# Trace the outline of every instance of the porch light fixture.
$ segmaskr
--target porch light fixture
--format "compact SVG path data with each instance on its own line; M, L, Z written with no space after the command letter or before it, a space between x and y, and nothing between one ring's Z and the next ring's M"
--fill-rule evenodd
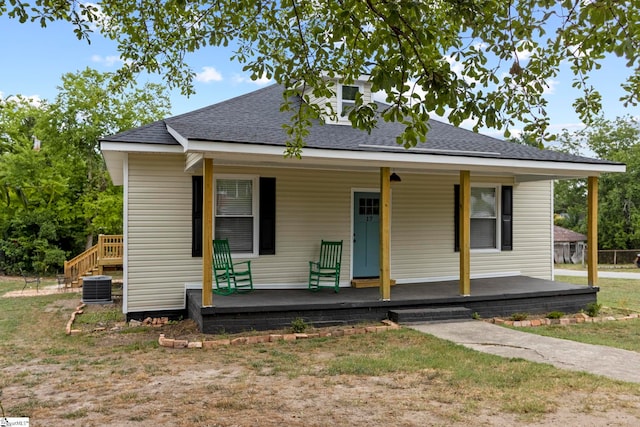
M394 171L390 176L390 182L401 182L401 177L397 174Z

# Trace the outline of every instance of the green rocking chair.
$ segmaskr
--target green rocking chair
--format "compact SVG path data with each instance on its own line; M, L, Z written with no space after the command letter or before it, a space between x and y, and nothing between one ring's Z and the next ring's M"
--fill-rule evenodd
M240 293L251 292L253 288L252 276L251 272L250 261L245 261L233 263L230 249L228 239L218 239L213 241L213 258L212 262L213 274L216 284L213 292L220 295L229 295L235 292ZM238 271L237 267L242 265L246 266Z
M339 284L341 264L342 248L342 241L326 241L322 240L321 243L319 258L317 262L309 261L309 279L308 288L312 291L317 291L321 288L325 287L329 288L333 288L336 293L339 291Z

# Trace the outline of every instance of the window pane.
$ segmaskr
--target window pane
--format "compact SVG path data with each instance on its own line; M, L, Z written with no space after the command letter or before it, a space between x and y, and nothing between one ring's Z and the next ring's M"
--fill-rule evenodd
M354 107L353 103L350 102L352 101L347 101L350 103L343 101L342 106L341 115L342 117L346 117L348 116L350 112Z
M359 198L359 215L364 215L366 216L371 215L375 216L379 215L379 198Z
M471 218L470 243L471 249L492 249L497 247L496 242L496 219L483 219Z
M216 182L216 215L231 216L238 216L245 215L249 216L253 214L252 201L252 180L217 179Z
M341 105L341 109L340 113L342 117L348 116L350 111L354 108L356 96L360 89L356 86L342 86Z
M343 84L342 89L342 100L350 100L355 101L357 93L359 92L359 87L357 86L344 86Z
M216 217L215 222L215 239L229 239L230 250L234 253L253 253L253 217Z
M471 187L471 218L496 218L496 188L491 188Z

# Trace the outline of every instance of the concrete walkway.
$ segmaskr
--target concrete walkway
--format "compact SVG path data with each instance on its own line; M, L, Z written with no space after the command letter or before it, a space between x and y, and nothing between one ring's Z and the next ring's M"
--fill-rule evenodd
M562 369L586 372L628 382L640 383L640 353L603 346L586 344L556 338L546 337L507 328L482 321L475 320L458 322L405 324L404 326L454 342L475 350L509 358L520 358L535 362L546 363Z
M640 280L640 269L638 269L638 272L624 272L608 271L598 270L598 277L605 278L610 278L631 279ZM554 274L558 276L571 276L586 277L588 272L581 270L559 269L555 269Z

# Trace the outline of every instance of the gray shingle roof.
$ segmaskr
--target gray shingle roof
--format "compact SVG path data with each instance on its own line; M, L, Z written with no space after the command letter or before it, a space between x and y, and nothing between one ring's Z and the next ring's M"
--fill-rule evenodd
M227 142L285 146L286 135L281 125L289 123L290 113L280 111L283 88L277 84L203 108L104 138L104 142L125 142L155 144L179 144L166 130L166 124L188 140ZM552 161L597 164L618 164L613 162L584 157L512 143L433 120L429 120L430 128L426 142L417 146L411 153L522 160ZM396 137L403 129L402 124L379 121L377 126L370 134L347 125L326 124L316 123L311 129L306 141L307 147L341 150L391 152L405 152L396 142Z
M146 144L179 145L177 141L168 133L165 121L161 120L136 128L131 129L120 133L102 138L101 141L108 142L139 143Z

